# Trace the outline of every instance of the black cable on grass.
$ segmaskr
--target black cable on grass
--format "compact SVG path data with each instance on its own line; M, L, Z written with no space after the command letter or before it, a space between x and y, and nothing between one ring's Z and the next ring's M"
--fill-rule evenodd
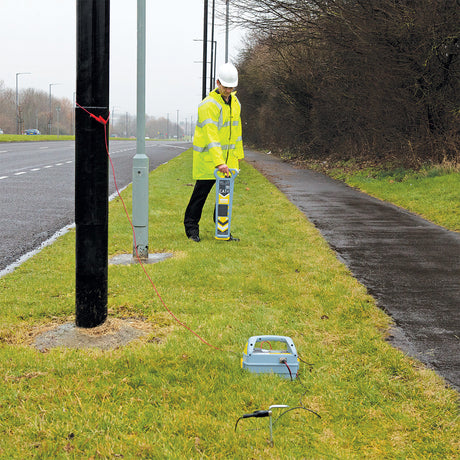
M310 371L311 371L314 365L313 363L308 363L302 359L303 358L298 357L299 360L310 367Z
M248 414L244 414L243 416L239 417L235 425L235 433L237 428L237 427L240 420L246 418L257 417L257 418L270 416L271 412L268 410L258 410Z
M319 414L312 410L307 408L302 405L303 406L298 406L287 410L282 413L274 420L273 425L284 415L289 412L294 410L301 409L312 413L318 417L318 418L322 418L321 417Z
M300 377L298 372L296 378L297 376L296 380L305 390L301 395L299 399L299 406L290 409L281 414L275 421L279 419L280 417L286 413L295 409L302 409L312 413L320 418L322 417L319 414L312 410L306 407L305 406L302 400L302 399L307 393L309 389L306 386L302 381ZM302 362L311 366L313 366L313 364L309 364L299 358ZM291 376L291 381L292 379L292 374ZM311 367L310 370L311 372Z

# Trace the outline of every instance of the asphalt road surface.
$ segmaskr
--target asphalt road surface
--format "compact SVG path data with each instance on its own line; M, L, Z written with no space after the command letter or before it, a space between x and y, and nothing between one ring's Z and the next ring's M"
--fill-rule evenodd
M73 141L0 143L0 272L25 254L37 248L60 229L74 222L75 147ZM110 151L116 174L117 185L120 189L132 182L132 159L136 151L136 141L110 141ZM149 158L150 171L191 147L191 143L146 141L146 154ZM110 170L109 194L115 193L113 177Z
M308 170L297 168L270 155L246 151L246 160L252 164L277 186L307 217L319 230L337 255L376 300L378 305L392 317L395 323L390 340L396 346L433 369L455 388L460 390L460 234L446 230L391 204L375 199L325 175Z

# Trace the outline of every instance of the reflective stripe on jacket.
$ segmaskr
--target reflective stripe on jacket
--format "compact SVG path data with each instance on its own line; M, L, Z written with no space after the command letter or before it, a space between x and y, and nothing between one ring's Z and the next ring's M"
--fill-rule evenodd
M225 163L230 168L239 169L238 160L244 158L242 139L241 114L241 106L234 92L231 96L231 104L226 104L222 97L215 89L202 101L198 108L198 120L195 129L193 147L193 179L215 179L214 171L217 166Z

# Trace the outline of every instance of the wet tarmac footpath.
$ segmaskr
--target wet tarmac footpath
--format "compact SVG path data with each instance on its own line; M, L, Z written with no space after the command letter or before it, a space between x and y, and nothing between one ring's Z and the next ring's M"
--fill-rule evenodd
M280 189L307 217L318 229L340 259L376 300L378 305L393 318L395 325L391 331L390 342L409 355L416 358L437 372L453 387L460 391L460 234L446 230L394 205L378 200L317 172L298 168L271 155L246 150L246 161L251 164Z

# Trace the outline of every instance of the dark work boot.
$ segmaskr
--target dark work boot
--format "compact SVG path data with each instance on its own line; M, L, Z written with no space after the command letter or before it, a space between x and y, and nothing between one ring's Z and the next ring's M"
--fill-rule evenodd
M194 233L190 235L189 234L188 238L193 241L196 242L200 242L201 240L198 233Z

